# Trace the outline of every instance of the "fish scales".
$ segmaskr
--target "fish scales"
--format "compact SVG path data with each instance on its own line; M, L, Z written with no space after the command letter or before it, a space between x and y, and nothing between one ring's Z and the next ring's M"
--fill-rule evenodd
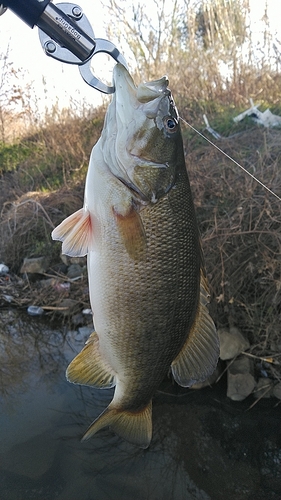
M146 207L140 212L147 240L147 247L144 257L134 262L125 250L116 227L112 229L107 227L101 237L102 244L107 241L90 271L98 294L103 291L102 295L96 299L107 306L101 315L107 318L103 328L106 333L100 340L101 348L107 357L106 343L112 344L114 352L118 352L118 362L122 367L124 373L128 372L130 390L126 391L129 407L136 409L146 406L148 402L168 371L170 365L184 343L184 335L192 322L198 299L200 262L196 238L187 237L191 231L196 235L197 229L188 216L193 209L187 205L190 194L186 181L168 194L154 207ZM148 384L147 393L140 406L137 395L140 388ZM175 225L173 205L181 204L180 216ZM138 379L133 379L130 372L134 369L142 374ZM108 360L117 373L120 366L114 366L114 360ZM94 315L94 322L98 332L100 327ZM101 305L97 303L96 310L100 309ZM163 220L164 214L165 224L158 222Z
M118 64L114 72L116 91L107 113L101 137L92 152L86 183L84 207L64 221L53 232L53 238L63 241L63 251L71 255L88 255L89 290L95 328L81 353L76 356L67 369L67 377L71 382L89 385L100 388L115 387L114 397L107 409L91 424L84 437L86 439L108 425L118 434L129 441L145 448L149 445L152 436L151 401L154 393L170 370L177 383L185 387L204 379L215 369L219 351L218 338L215 327L207 308L209 295L195 213L185 162L178 116L165 78L136 87L126 69Z

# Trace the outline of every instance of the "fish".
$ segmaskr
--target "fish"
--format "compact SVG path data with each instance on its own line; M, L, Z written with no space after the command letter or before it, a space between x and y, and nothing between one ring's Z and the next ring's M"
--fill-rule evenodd
M67 381L102 389L115 387L113 399L105 410L89 427L81 440L87 439L106 426L127 441L146 449L152 440L152 398L167 375L171 374L178 385L187 387L204 380L215 370L219 354L219 343L216 328L208 309L210 297L201 243L186 165L178 112L166 77L136 85L127 69L118 63L113 72L115 91L107 110L102 133L91 153L85 186L84 206L53 229L52 238L62 242L62 253L72 256L87 256L90 301L93 314L94 330L82 350L70 363L66 372Z

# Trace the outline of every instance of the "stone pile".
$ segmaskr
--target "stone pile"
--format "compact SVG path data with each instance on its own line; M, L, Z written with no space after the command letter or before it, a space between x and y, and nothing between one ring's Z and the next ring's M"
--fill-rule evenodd
M232 327L228 329L219 329L218 333L220 341L220 360L219 367L212 376L208 380L201 384L195 384L195 389L211 385L220 379L222 371L220 362L225 362L227 367L223 370L227 372L227 396L234 401L241 401L251 395L258 399L263 398L275 397L281 400L281 382L276 382L270 375L270 364L279 362L271 357L263 358L254 355L249 352L250 347L250 343L236 327Z
M266 398L273 396L281 399L281 382L276 383L271 376L270 370L272 363L279 363L270 356L262 358L249 353L250 345L248 341L237 328L233 327L228 330L222 329L218 330L221 345L220 350L220 359L226 361L227 365L227 396L234 401L239 401L243 400L251 394L257 399Z

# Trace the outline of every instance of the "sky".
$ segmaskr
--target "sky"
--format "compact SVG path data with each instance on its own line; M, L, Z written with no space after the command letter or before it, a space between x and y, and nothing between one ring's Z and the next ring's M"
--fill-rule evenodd
M87 103L93 106L99 105L102 101L102 95L83 81L77 66L64 64L45 55L39 40L37 26L33 30L14 14L9 10L0 17L0 51L5 53L9 46L9 59L15 69L23 68L23 82L33 82L38 107L43 110L58 101L61 107L68 106L70 100ZM272 32L281 42L281 29L280 25L281 13L281 0L250 0L252 29L256 34L257 39L262 36L262 24L260 20L263 15L265 6L267 2ZM96 37L107 38L106 31L106 22L108 22L108 13L100 0L79 0L78 4L80 5L92 26ZM101 79L104 74L110 84L112 66L105 56L96 56L100 59L94 59ZM151 0L143 0L143 3L151 4ZM114 38L110 40L116 44ZM43 85L43 78L46 83ZM166 0L172 2L174 0Z
M15 69L22 68L24 73L23 78L26 82L34 82L34 87L36 92L37 104L44 109L46 105L49 106L58 99L61 106L67 106L71 99L89 102L94 106L100 104L102 96L98 91L92 88L83 81L77 65L64 64L46 55L43 50L39 40L38 29L36 26L32 29L11 11L8 9L0 18L0 51L6 53L7 47L9 47L9 54L8 59L12 62ZM106 38L105 20L106 14L99 0L80 0L78 3L82 8L86 16L94 29L95 37ZM111 82L111 77L108 70L112 65L109 64L107 56L97 56L98 65L104 68L104 72L100 70L99 78L103 78L105 72L109 84ZM55 0L54 4L60 3ZM44 80L47 84L42 84Z

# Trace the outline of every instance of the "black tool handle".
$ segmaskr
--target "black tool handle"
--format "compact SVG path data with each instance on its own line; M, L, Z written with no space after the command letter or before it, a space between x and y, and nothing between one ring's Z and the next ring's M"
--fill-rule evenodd
M11 10L17 15L32 28L37 24L39 19L44 11L46 7L50 2L50 0L3 0L3 5Z

